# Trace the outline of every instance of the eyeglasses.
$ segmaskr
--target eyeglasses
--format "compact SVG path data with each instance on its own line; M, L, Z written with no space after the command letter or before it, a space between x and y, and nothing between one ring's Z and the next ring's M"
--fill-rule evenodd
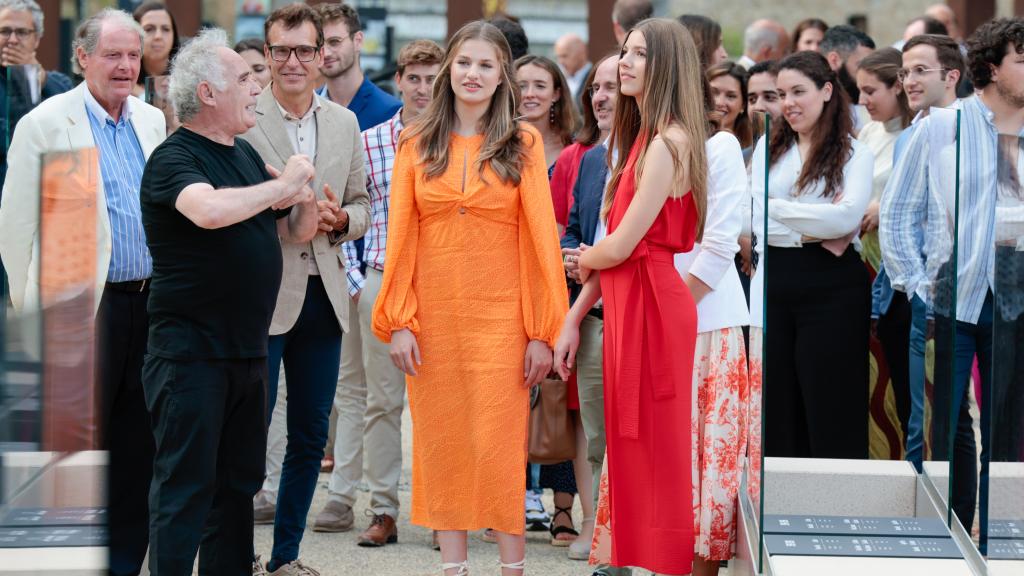
M36 30L27 28L8 28L0 28L0 38L9 38L12 34L16 35L19 39L23 40L35 34Z
M339 49L343 45L346 40L350 39L354 36L350 34L346 36L334 36L330 37L325 40L325 46L333 50Z
M287 46L270 46L269 50L272 60L279 62L287 62L290 58L293 52L299 62L310 62L314 59L319 50L319 46L300 45L295 47Z
M916 77L922 77L929 73L938 71L941 72L945 72L949 69L941 68L925 68L922 66L919 66L909 69L904 68L897 71L897 77L900 82L904 82L908 79Z

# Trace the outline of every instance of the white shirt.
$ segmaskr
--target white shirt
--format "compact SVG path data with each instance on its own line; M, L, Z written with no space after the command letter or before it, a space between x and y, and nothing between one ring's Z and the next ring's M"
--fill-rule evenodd
M606 176L604 186L606 192L611 179L613 170L618 157L617 148L609 148L611 145L610 136L603 141L602 145L607 149L611 149L611 165L606 172ZM598 242L607 236L607 230L606 223L603 218L599 216L597 222L592 246L596 246ZM603 305L603 299L599 299L593 306L595 308L601 308Z
M308 156L311 162L315 162L317 148L316 144L317 136L317 125L315 113L321 109L321 104L318 96L314 94L311 106L301 118L296 117L282 107L279 102L275 101L285 121L285 127L294 152ZM308 261L308 274L319 276L319 271L316 259L311 257Z
M865 144L872 152L874 156L874 168L871 201L879 201L892 171L895 144L897 139L904 129L902 125L902 117L896 117L886 122L873 121L866 124L859 134L858 140Z
M758 63L751 58L744 54L735 63L748 71L753 66Z
M713 289L697 304L698 322L698 333L746 325L750 322L746 300L735 264L735 256L739 250L738 238L742 232L743 208L743 197L749 197L746 174L741 147L734 135L719 131L706 142L706 151L708 166L707 191L707 211L703 238L690 252L675 255L674 264L681 276L688 272Z
M762 136L753 155L751 189L753 212L752 224L758 239L756 251L761 255L760 262L764 262L764 245L790 248L803 246L802 235L824 240L842 238L858 229L871 197L874 160L870 148L852 138L852 157L844 164L842 189L835 197L823 198L824 182L820 180L796 197L796 184L803 166L798 146L794 145L782 155L770 169L767 195L769 200L767 231L764 230L764 187L765 165L764 152L765 140ZM750 317L752 326L762 327L764 276L764 266L758 266L751 281L750 295ZM860 245L855 237L854 244Z
M318 97L314 94L311 106L302 117L295 117L277 102L278 107L285 121L286 130L295 153L308 156L311 162L315 160L316 153L317 125L315 113L321 109L321 104Z

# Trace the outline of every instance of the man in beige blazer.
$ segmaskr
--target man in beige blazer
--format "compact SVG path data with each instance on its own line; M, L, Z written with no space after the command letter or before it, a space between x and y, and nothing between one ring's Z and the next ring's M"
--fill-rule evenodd
M306 568L298 559L298 551L319 472L337 380L342 334L348 331L348 306L345 268L340 243L363 236L369 223L369 206L357 120L350 111L314 94L322 56L323 34L319 15L306 4L291 4L272 13L265 22L267 60L271 67L272 82L256 101L257 124L244 135L269 165L279 169L291 155L302 154L312 158L316 174L313 184L320 206L320 232L309 244L282 243L284 269L268 349L270 383L268 397L272 409L277 393L279 366L283 359L288 389L286 453L278 497L273 549L266 570L274 576L306 574Z
M127 13L109 8L80 24L74 43L76 61L86 80L71 91L47 99L19 121L8 153L9 166L0 205L0 252L9 280L15 310L32 311L39 308L40 157L46 153L96 147L99 153L97 188L97 265L93 306L96 313L97 371L100 401L99 446L110 450L108 494L111 574L138 574L148 545L147 496L151 477L154 443L141 383L141 367L147 344L148 320L146 309L152 264L141 222L139 188L145 161L166 136L164 114L130 95L140 67L143 30ZM90 391L81 386L52 395L47 402L83 406L91 405ZM94 435L87 425L75 434Z

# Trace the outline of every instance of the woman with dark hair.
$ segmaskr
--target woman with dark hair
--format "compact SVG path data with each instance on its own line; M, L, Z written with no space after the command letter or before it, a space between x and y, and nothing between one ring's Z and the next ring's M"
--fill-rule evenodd
M603 298L607 458L609 514L614 530L610 561L614 566L636 566L662 574L690 574L693 567L694 539L691 455L692 382L697 324L696 301L709 290L702 282L682 279L674 266L674 254L689 251L702 236L707 205L706 110L699 56L690 34L674 20L648 18L626 33L619 62L619 92L611 140L617 152L601 215L609 234L579 256L579 270L583 288L564 323L555 354L555 366L564 378L571 372L579 339L579 324L598 298Z
M809 18L799 22L794 29L792 37L794 52L805 51L818 51L818 47L829 27L823 20L816 18Z
M699 54L702 68L706 70L727 60L728 54L724 47L722 39L722 29L718 22L706 16L691 14L684 14L676 19L690 32Z
M521 99L519 110L520 116L540 132L544 141L545 157L550 172L563 149L572 143L577 124L575 111L567 81L555 62L543 56L525 55L514 62L515 79L518 85Z
M481 20L465 25L450 39L428 108L402 132L393 170L385 271L373 315L374 335L391 344L391 358L406 374L414 437L411 522L436 529L446 576L467 575L467 531L492 526L496 532L503 576L523 574L529 391L551 370L552 350L567 308L564 273L546 174L543 141L532 125L516 122L516 88L508 44L497 28Z
M271 82L271 73L264 52L265 43L262 39L248 38L237 43L234 47L235 52L239 54L246 62L249 65L254 77L259 84L264 88Z
M738 139L744 151L745 158L749 156L753 143L753 129L751 120L747 110L747 72L740 66L731 62L724 62L709 69L706 74L714 107L715 115L719 130L731 133Z
M147 78L169 74L171 61L178 52L180 45L177 27L174 19L164 3L159 1L150 1L142 4L133 12L133 17L142 26L144 33L143 50L139 76L134 92L138 96L144 93Z
M853 138L849 103L826 59L817 52L805 51L793 54L778 63L777 89L782 100L784 121L774 125L770 135L768 201L765 207L765 137L759 141L752 160L753 225L759 238L758 251L762 256L751 285L751 319L756 321L765 309L773 338L766 340L765 352L770 361L764 374L765 398L765 456L863 459L868 457L868 350L870 295L868 274L859 257L857 234L871 195L873 156L869 148ZM762 216L767 208L767 231ZM751 354L761 355L756 346Z
M875 158L872 199L865 215L861 232L873 234L872 251L874 256L880 259L877 242L878 219L880 198L892 170L895 142L905 128L910 125L913 115L898 75L902 65L902 52L888 46L865 57L860 63L856 77L860 95L859 104L864 106L871 118L858 135L858 139L870 148ZM877 271L878 259L871 262Z

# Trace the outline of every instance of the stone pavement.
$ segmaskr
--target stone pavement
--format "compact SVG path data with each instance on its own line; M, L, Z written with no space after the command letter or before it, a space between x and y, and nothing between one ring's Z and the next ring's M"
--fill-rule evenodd
M327 499L327 485L328 475L322 474L314 497L300 554L303 561L318 570L322 576L433 576L440 575L440 554L430 548L431 534L429 530L409 524L408 509L410 500L411 454L411 423L406 409L403 419L403 469L400 491L402 509L398 521L399 543L376 549L356 546L357 535L368 525L369 519L361 514L369 504L367 493L360 491L356 508L356 528L347 533L334 534L316 533L311 530L314 517L321 510ZM549 576L588 576L592 571L586 562L568 560L567 549L550 546L547 533L527 533L527 574ZM469 554L471 573L475 575L499 575L497 546L481 541L478 534L471 534L469 540ZM265 559L269 557L273 534L272 526L257 526L255 532L256 552L263 555ZM577 501L574 513L574 522L578 528L582 515ZM545 494L545 505L549 511L553 509L550 491ZM637 576L649 575L645 570L635 570ZM721 570L721 576L728 576L728 570Z

